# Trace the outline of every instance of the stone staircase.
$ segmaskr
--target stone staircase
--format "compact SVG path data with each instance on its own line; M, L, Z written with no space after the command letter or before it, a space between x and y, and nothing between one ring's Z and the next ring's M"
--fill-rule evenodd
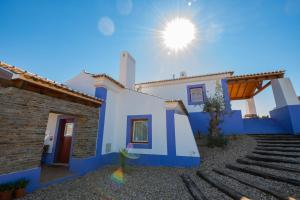
M243 158L237 159L235 163L226 164L224 168L220 169L213 169L210 172L198 170L196 174L198 178L191 178L191 176L185 174L181 176L184 183L194 200L207 200L204 189L196 185L198 181L204 181L212 187L225 195L224 198L237 200L258 199L268 199L291 200L300 199L300 136L290 135L252 135L257 144L254 150ZM251 196L251 190L255 190L262 194L263 198L257 197L260 195ZM266 198L266 194L270 197Z

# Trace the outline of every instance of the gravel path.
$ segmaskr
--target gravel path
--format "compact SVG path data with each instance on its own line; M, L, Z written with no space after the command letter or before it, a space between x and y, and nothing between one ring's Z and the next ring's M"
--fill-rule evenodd
M159 167L130 167L125 176L125 184L120 186L111 181L110 176L117 168L117 166L108 166L79 178L46 188L27 195L23 200L40 199L62 199L66 200L86 199L96 200L103 199L154 199L192 199L180 178L179 175L183 173L189 174L194 181L209 199L223 200L227 200L231 199L203 180L196 176L196 169L173 168ZM223 169L227 163L235 163L236 158L241 158L250 153L255 147L256 143L254 139L244 135L236 140L232 140L226 148L216 148L200 147L202 163L200 169L205 171L215 178L237 190L242 192L253 199L266 200L272 200L276 198L249 187L227 177L219 175L212 171L213 168ZM240 172L236 172L237 175L248 179L257 180L260 184L271 185L281 190L287 191L290 194L296 194L299 188L290 185L268 180ZM266 171L279 174L274 170L270 170L262 169L262 171ZM282 175L291 176L288 171ZM252 168L261 169L255 166Z

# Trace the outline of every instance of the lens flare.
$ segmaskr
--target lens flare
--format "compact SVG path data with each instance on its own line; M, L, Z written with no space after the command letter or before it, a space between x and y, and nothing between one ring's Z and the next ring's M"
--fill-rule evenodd
M122 185L124 182L124 175L123 170L121 167L117 169L111 176L111 180L116 183Z
M164 45L170 50L176 52L184 49L195 39L196 31L195 25L189 20L185 18L182 18L178 17L168 22L162 32L162 37Z

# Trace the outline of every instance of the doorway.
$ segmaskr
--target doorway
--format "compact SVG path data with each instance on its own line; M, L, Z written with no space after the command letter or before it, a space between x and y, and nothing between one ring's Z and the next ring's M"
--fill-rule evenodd
M59 119L59 128L58 128L55 152L55 157L54 162L58 164L68 165L70 158L72 145L72 141L74 126L74 119L72 118L62 118L64 119Z

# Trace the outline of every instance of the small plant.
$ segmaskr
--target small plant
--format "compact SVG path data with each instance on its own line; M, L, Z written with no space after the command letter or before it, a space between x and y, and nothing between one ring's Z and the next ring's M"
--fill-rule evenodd
M129 152L125 149L120 149L119 153L120 157L120 166L123 171L125 171L126 165L126 154Z
M0 187L0 192L12 191L14 189L14 185L11 183L7 183L5 184L1 184Z
M18 180L15 184L15 189L14 193L16 198L20 198L25 196L26 192L25 189L29 182L30 181L25 179L22 179Z
M4 184L0 184L0 199L3 200L11 200L12 198L12 194L14 189L14 185L11 183L8 183Z
M20 180L16 182L15 187L16 189L25 188L26 188L27 184L28 186L29 180L24 179L20 179Z

